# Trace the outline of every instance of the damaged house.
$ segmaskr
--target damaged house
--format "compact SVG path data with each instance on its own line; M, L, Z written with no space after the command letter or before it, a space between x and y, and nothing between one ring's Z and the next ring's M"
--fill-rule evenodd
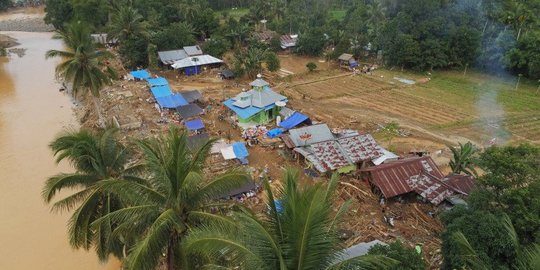
M382 164L378 166L365 168L361 169L362 176L368 179L370 183L378 189L386 199L413 192L416 193L433 204L437 205L455 195L468 195L474 186L474 181L472 177L460 175L452 175L445 178L438 167L429 156L404 159Z
M349 130L336 134L332 133L327 124L320 124L311 126L289 130L289 133L281 136L286 145L296 153L302 156L320 172L322 173L336 170L341 173L347 173L355 170L358 164L362 167L363 163L381 157L384 149L376 143L373 137L369 134L361 134L355 131Z

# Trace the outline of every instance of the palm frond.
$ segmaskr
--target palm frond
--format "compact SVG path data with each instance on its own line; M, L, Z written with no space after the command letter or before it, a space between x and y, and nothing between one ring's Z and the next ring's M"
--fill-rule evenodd
M391 269L400 263L399 261L385 256L379 255L366 255L362 256L359 256L347 259L331 265L327 270L346 270L350 269L361 270L370 270Z
M162 213L151 226L146 234L129 253L127 262L129 269L151 270L154 269L157 264L159 259L162 255L164 248L170 240L171 235L171 231L176 225L174 210L170 209Z
M452 242L457 246L458 255L465 264L473 269L478 269L480 270L484 269L488 269L484 263L479 257L476 252L472 247L467 239L462 232L456 232L451 235Z
M62 173L49 178L45 183L45 185L42 191L42 196L45 202L49 203L60 190L65 189L82 188L86 188L90 186L95 183L97 179L96 176L76 173L66 174L68 173Z

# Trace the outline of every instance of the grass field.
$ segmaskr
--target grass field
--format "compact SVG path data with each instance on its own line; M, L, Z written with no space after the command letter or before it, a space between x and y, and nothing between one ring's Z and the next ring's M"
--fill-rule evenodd
M440 133L466 137L479 142L485 142L493 138L505 141L510 139L520 141L526 140L540 142L540 95L536 94L537 86L532 82L522 82L516 91L516 79L510 76L493 76L471 71L465 76L460 72L450 71L436 72L432 75L384 70L379 70L373 75L347 76L294 86L290 90L321 104L324 109L340 108L344 111L368 111L414 124L424 129ZM407 85L397 81L394 77L416 80L417 84Z
M343 20L346 14L346 10L344 9L333 9L335 10L330 10L330 18L339 20L339 21Z
M249 9L245 8L236 8L234 9L228 9L220 12L222 18L223 20L224 15L227 14L227 16L235 19L238 21L242 16L246 15L249 11Z

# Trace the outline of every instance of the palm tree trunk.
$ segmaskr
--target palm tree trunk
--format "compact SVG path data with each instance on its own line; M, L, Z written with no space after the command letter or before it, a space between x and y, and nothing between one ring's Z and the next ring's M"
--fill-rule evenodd
M101 106L99 98L93 95L92 96L92 97L96 112L98 116L98 124L100 128L104 128L106 127L105 122L105 120L102 113Z

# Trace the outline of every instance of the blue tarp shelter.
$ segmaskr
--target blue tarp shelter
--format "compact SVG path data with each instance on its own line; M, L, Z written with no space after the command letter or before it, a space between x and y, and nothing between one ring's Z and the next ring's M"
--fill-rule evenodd
M163 85L165 86L159 86L151 87L151 91L155 98L169 96L173 94L171 90L168 85Z
M173 109L177 107L182 106L188 105L187 101L185 100L181 94L175 94L173 95L166 96L160 97L156 97L156 100L162 109L163 108Z
M275 128L273 129L268 131L266 134L269 138L275 138L282 134L283 132L283 130L279 128Z
M204 124L201 119L197 119L193 120L185 122L185 125L188 130L194 130L203 129L205 127Z
M141 79L139 80L146 79L147 79L151 77L150 73L148 71L144 70L138 70L134 71L131 71L130 74L136 79Z
M235 154L235 155L238 159L242 159L247 157L248 155L248 151L244 143L240 142L236 142L232 144L233 150Z
M168 85L168 81L164 78L163 77L160 77L156 78L150 78L146 79L146 80L150 86L151 87L157 86L161 86Z
M309 118L309 117L301 113L297 112L296 112L288 118L284 121L283 120L280 124L281 127L289 129L293 128L302 123L310 119Z

